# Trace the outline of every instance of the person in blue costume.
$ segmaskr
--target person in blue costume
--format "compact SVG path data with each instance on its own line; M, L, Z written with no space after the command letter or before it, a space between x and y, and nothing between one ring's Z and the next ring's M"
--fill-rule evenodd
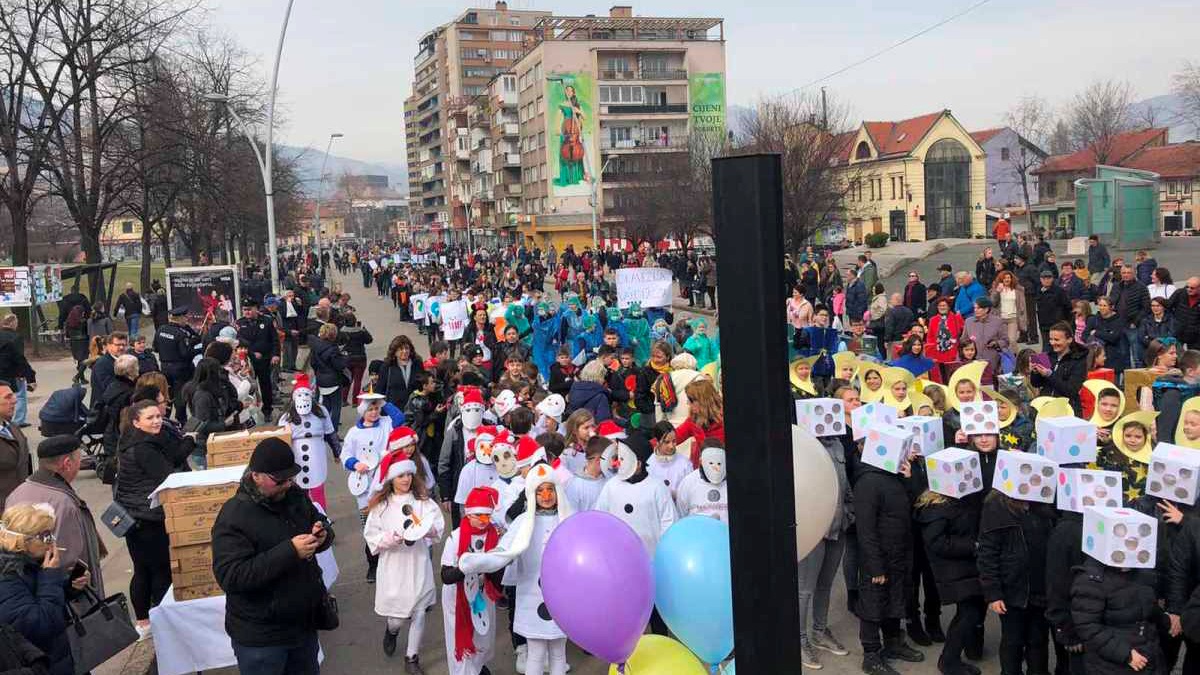
M519 303L510 303L506 308L504 316L508 326L515 326L518 330L519 339L529 347L532 343L532 331L523 305Z
M576 295L569 295L566 300L564 307L560 309L560 314L563 332L562 339L564 344L574 345L583 331L583 314L580 298Z
M581 351L585 352L585 358L589 359L595 356L596 352L603 343L603 331L596 315L587 312L582 318L582 330L576 339L574 352L577 356Z
M533 360L543 378L548 382L550 375L550 367L554 362L557 351L561 343L560 338L560 331L561 315L551 311L549 303L539 302L533 324L532 348Z
M707 333L707 322L703 319L698 318L691 321L692 334L684 343L684 349L693 355L697 362L697 370L700 370L717 359L718 353Z
M665 308L660 307L643 308L647 322L652 326L660 319L664 320L669 325L673 322L674 318L672 313Z
M620 309L613 307L607 307L606 312L607 320L606 329L610 328L616 331L619 337L619 347L631 347L627 328Z
M669 325L665 319L659 317L652 325L650 329L650 338L652 342L664 342L670 345L674 354L679 351L680 347L671 330Z
M632 301L626 310L626 317L624 321L625 330L628 338L629 345L634 351L634 357L637 364L644 364L649 360L652 341L651 339L650 326L641 307L640 303Z
M838 351L840 337L837 329L829 328L829 311L821 307L813 314L813 325L795 331L793 345L798 355L802 357L818 356L812 367L812 379L823 384L834 375L834 366L832 355Z
M913 335L903 342L899 358L891 361L889 365L903 368L909 371L915 377L919 377L930 371L935 363L924 355L924 341L921 337Z

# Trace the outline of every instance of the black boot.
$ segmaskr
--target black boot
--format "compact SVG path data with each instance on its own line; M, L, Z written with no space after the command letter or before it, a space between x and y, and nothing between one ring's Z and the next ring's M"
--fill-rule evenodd
M415 655L411 657L406 657L405 664L405 672L409 675L425 675L425 672L419 662L419 656Z
M386 656L391 656L395 653L397 642L398 633L393 633L385 627L385 634L383 640L383 650Z
M951 666L947 667L944 663L943 658L938 658L938 671L944 675L981 675L980 669L972 664L967 663L960 661L958 665Z
M850 614L856 616L858 615L859 591L856 589L847 590L847 609Z
M366 577L367 583L371 584L375 583L376 579L379 556L370 553L369 549L367 549L368 568Z
M983 625L976 625L968 638L964 650L964 656L967 660L974 661L980 661L983 657L984 629Z
M925 626L926 632L930 639L935 643L944 643L946 638L944 633L940 624L940 616L927 615L925 619Z
M911 619L907 622L907 633L909 638L916 644L920 646L930 646L934 643L926 632L919 618Z
M925 658L924 654L908 645L902 636L885 640L885 647L883 651L884 658L891 660L898 660L913 663L923 662Z
M883 652L871 652L864 654L862 665L862 672L868 675L899 675L899 673L888 664L883 655Z

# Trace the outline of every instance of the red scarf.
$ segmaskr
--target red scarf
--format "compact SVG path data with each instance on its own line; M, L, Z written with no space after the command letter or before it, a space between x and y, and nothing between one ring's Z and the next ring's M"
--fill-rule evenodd
M459 662L476 653L473 637L475 632L471 617L470 605L465 592L464 582L457 583L455 610L455 659ZM490 524L482 530L474 530L470 525L468 519L464 516L459 529L458 558L468 551L473 535L484 534L484 551L489 551L495 548L498 542L498 534L496 528ZM504 595L493 583L492 580L484 575L485 593L493 603Z

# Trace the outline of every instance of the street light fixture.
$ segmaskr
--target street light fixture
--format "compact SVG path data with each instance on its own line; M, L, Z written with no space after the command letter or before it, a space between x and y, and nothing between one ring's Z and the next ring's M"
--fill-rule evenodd
M321 264L321 233L320 212L323 189L325 178L325 170L331 147L333 141L344 136L342 133L331 133L327 145L321 168L318 191L314 216L316 258L318 267L319 268Z

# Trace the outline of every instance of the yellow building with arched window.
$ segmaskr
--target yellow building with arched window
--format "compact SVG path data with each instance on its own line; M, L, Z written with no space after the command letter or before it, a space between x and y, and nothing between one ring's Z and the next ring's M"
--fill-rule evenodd
M845 196L846 238L860 242L865 234L875 232L888 232L892 241L919 241L941 238L969 238L986 235L986 167L984 150L947 109L938 112L895 122L864 122L854 131L843 134L839 141L844 143L845 154L838 159L848 183Z

